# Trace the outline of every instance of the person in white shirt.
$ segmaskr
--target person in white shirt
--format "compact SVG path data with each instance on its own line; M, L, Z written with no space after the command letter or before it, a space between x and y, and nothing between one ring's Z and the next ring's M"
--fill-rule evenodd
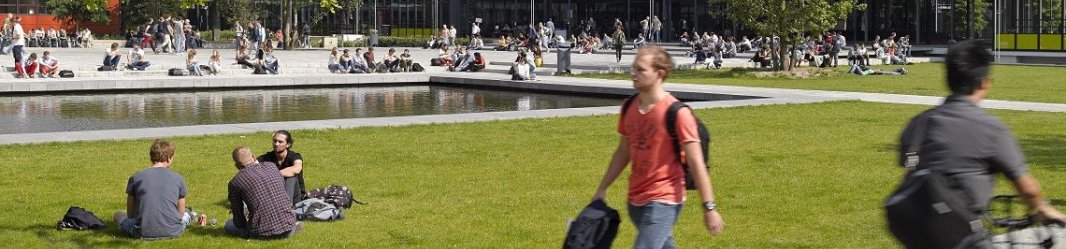
M457 31L455 27L456 26L451 26L449 30L449 40L453 43L449 44L455 46L455 43L457 35Z
M21 17L16 16L12 20L13 25L12 29L12 33L13 45L11 50L15 61L15 67L19 78L23 78L27 76L24 68L23 67L23 49L26 43L26 34L21 24Z
M47 77L54 78L59 66L59 60L52 56L51 55L50 51L44 51L42 56L39 61L40 67L40 73L42 77Z
M152 64L145 59L145 55L144 51L139 44L134 44L132 49L129 52L127 56L127 68L130 69L143 71Z
M481 30L479 26L479 23L475 22L472 23L471 32L471 36L475 36L480 35Z

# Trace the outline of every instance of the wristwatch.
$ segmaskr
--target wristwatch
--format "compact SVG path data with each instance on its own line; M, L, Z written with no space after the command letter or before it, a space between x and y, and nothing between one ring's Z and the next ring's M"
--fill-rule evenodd
M706 211L716 210L716 203L713 201L707 201L702 203Z

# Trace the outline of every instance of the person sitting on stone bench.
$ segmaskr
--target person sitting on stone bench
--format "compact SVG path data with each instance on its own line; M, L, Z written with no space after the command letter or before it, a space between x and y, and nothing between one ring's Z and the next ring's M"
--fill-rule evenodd
M248 46L242 44L237 51L235 57L237 64L244 66L248 68L255 68L256 66L252 61L252 59L248 51Z
M335 47L331 49L331 51L328 60L327 68L329 69L331 73L335 73L342 72L342 67L340 64L340 56L339 56L337 47Z
M372 72L364 58L360 56L358 56L362 48L355 48L355 55L350 57L351 59L351 68L349 69L349 73L354 73L363 74L372 73Z
M119 67L120 60L122 56L118 50L119 48L119 43L116 42L111 44L110 48L106 52L105 57L103 62L103 66L108 69L114 70Z
M395 72L400 70L398 68L400 61L395 52L397 51L393 48L389 48L386 54L382 60L383 67L383 71L388 72Z
M58 72L59 60L52 56L51 55L50 51L44 51L42 56L39 60L40 71L41 77L45 77L54 78L56 73Z
M264 55L261 63L264 69L271 74L278 74L279 63L279 59L275 56L273 46L264 46Z
M530 73L533 67L526 59L526 53L521 53L515 64L512 68L513 73L512 76L512 80L531 80L533 79Z
M145 59L145 52L139 44L134 44L132 50L131 48L127 56L127 69L143 71L152 64L149 61Z

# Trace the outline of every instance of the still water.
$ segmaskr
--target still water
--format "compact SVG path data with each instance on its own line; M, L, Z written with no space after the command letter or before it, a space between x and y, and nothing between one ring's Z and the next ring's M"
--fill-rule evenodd
M393 85L361 87L304 89L273 89L185 92L103 94L0 97L0 134L116 129L263 122L441 114L570 108L619 105L624 96L605 97L593 96L579 96L429 85Z

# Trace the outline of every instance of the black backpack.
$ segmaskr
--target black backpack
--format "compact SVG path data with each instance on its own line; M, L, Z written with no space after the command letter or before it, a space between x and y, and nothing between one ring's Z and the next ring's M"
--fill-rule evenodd
M168 70L168 75L171 76L185 76L186 74L185 70L180 68L172 68Z
M98 68L98 71L116 71L117 69L116 67L112 66L102 66Z
M668 108L666 116L666 125L667 131L672 139L672 143L674 147L675 154L681 163L684 171L686 190L692 190L696 189L695 183L685 158L681 156L681 149L679 145L678 135L676 129L677 113L682 108L689 108L691 111L691 107L680 101L676 101ZM699 118L695 116L702 154L709 172L709 148L711 137L709 132L704 124ZM636 94L626 99L623 103L621 115L624 119L625 112L636 97Z
M103 222L90 211L76 206L71 206L61 220L57 222L56 226L57 230L83 230L90 229L94 230L104 228L105 226Z
M74 76L74 72L70 70L62 70L57 74L62 78L73 78Z
M567 234L562 249L610 249L614 239L617 236L620 220L617 210L611 208L602 200L595 200L582 210L576 220L569 224Z
M423 66L418 63L414 63L412 66L412 67L411 71L416 72L422 72L426 69Z
M987 233L983 225L979 208L975 208L968 196L956 181L937 168L931 168L921 163L919 155L927 127L930 111L926 111L915 118L916 125L913 131L906 149L904 165L909 171L896 191L887 198L885 205L887 223L892 234L905 246L911 248L967 248L978 242L987 239Z
M367 203L355 199L351 191L348 187L339 185L330 185L325 188L315 189L308 192L306 196L307 199L315 198L324 200L327 203L332 204L339 208L344 208L346 209L351 207L353 203L364 204Z

